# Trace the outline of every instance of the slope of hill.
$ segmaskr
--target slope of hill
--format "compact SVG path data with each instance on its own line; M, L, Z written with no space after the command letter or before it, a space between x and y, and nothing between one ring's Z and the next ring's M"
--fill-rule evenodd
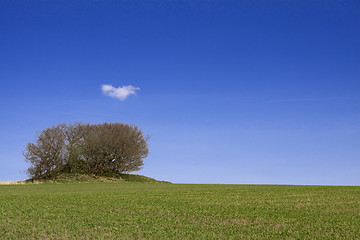
M101 176L97 175L92 175L73 173L62 173L54 177L46 179L29 179L22 182L25 183L67 183L90 182L141 182L164 183L170 183L165 181L159 181L155 179L141 175L133 174L106 174Z

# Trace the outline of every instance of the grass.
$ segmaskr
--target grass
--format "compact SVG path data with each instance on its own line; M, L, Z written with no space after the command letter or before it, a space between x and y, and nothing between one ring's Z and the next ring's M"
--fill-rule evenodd
M197 185L154 183L113 182L81 183L6 185L0 185L0 239L360 239L360 187L310 186L243 185Z
M168 182L155 180L155 179L141 175L132 174L118 173L113 173L105 174L101 176L97 175L92 175L73 173L61 173L53 177L46 179L36 179L38 180L30 179L24 181L18 182L18 184L27 183L84 183L107 182L145 182L170 183Z

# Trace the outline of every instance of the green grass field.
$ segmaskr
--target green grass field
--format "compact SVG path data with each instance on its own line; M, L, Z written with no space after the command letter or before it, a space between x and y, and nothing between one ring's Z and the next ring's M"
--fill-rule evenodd
M139 183L124 182L120 183L84 183L5 185L0 186L0 239L360 239L360 187L295 186L255 185L197 185L154 183Z

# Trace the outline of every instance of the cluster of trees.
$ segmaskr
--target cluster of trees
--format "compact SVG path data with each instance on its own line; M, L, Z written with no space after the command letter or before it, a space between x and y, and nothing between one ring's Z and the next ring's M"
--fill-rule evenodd
M31 164L28 170L28 174L34 179L45 178L50 178L61 172L78 173L101 175L108 172L122 173L139 170L143 164L143 160L148 154L148 146L147 144L148 136L144 136L143 132L136 126L115 122L117 123L89 124L78 123L72 124L67 124L63 123L47 128L39 133L36 142L27 144L24 154L25 160Z

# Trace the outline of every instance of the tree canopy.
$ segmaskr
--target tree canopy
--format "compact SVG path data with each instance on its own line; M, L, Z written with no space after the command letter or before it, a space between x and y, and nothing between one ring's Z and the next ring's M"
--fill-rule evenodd
M75 123L71 124L60 123L56 126L52 126L42 131L38 134L36 142L27 144L24 154L25 159L31 165L28 169L28 173L33 179L44 178L50 178L61 172L78 173L101 175L109 172L116 173L122 173L140 170L143 165L143 159L149 154L147 141L149 137L144 135L142 131L137 126L116 122L114 123L92 124Z

